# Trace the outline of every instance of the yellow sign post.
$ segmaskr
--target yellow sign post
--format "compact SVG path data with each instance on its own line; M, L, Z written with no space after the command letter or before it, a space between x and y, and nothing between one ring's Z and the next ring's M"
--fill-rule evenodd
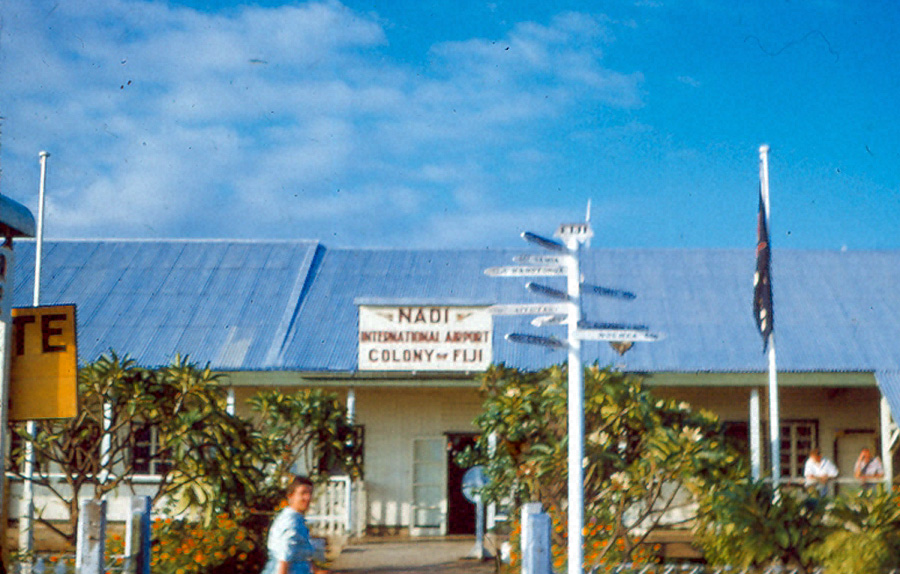
M10 382L9 421L17 421L73 417L77 415L78 408L77 391L77 359L75 305L59 305L12 309L12 328Z

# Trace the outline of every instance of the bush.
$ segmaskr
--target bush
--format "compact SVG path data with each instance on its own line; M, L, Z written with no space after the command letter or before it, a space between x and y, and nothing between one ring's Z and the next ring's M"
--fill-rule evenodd
M249 530L246 524L225 514L218 516L215 525L209 529L197 523L183 520L157 519L152 525L153 545L151 561L151 568L154 574L208 574L223 573L244 574L257 573L262 569L265 559L265 549L257 542L258 534Z
M834 532L827 536L823 542L817 546L813 552L813 556L828 574L850 574L869 573L873 574L885 571L896 564L896 558L884 533L880 532L856 532L844 530Z

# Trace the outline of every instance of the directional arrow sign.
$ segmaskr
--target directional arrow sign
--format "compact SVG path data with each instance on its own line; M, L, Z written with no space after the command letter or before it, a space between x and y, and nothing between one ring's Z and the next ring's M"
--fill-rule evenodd
M563 291L531 282L527 282L525 286L526 289L532 292L553 298L568 301L569 299L569 295Z
M553 315L544 315L536 317L531 321L531 324L537 327L548 325L553 325L566 324L568 321L568 314L555 314Z
M541 266L515 266L491 267L484 270L485 275L496 277L509 276L509 277L518 276L560 276L566 274L566 267L558 265L543 265Z
M555 240L544 237L531 232L526 231L521 234L525 240L536 244L544 248L554 251L566 253L571 251L563 244Z
M581 286L583 290L594 294L622 299L631 300L635 299L636 295L630 292L622 290L603 287L601 286L586 284L583 283Z
M549 255L527 254L513 256L513 261L517 263L521 263L545 265L549 265L556 264L561 265L565 263L569 256L565 255Z
M661 339L659 335L642 330L616 329L580 329L575 332L576 338L583 340L627 342L652 342Z
M506 339L513 342L529 344L554 348L568 348L568 343L554 337L548 337L526 334L511 333L505 336Z
M600 323L588 321L581 321L578 325L578 329L584 329L588 330L592 329L599 330L617 329L624 330L649 331L649 327L643 325L612 323Z
M538 303L536 304L499 304L488 307L488 312L493 315L542 315L566 313L568 309L567 303Z

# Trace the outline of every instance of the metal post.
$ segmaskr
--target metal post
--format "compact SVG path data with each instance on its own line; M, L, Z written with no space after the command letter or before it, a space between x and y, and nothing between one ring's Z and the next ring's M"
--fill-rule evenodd
M762 455L760 429L760 399L758 389L754 388L751 390L749 415L750 429L751 465L751 476L754 481L759 480L761 476L762 462Z
M522 574L551 574L551 543L550 539L551 523L549 515L543 512L541 503L526 503L521 509L521 521L522 525L521 536Z
M886 398L882 396L880 402L881 451L881 458L884 471L885 488L888 492L892 491L893 481L893 447L896 441L896 426L893 421L889 404Z
M769 414L771 463L773 486L777 495L778 490L781 477L781 457L780 452L781 440L780 436L779 397L777 381L777 376L774 339L774 332L769 335L768 353L769 363Z
M568 574L581 574L583 570L583 469L584 447L583 443L584 427L584 395L583 372L581 357L581 341L576 334L581 320L581 304L580 300L581 280L579 260L580 243L575 237L568 241L568 247L572 253L567 262L567 292L569 296L567 333L569 346L568 357L568 505L568 568Z
M14 254L12 246L12 238L0 233L0 523L6 524L8 513L8 499L5 495L6 469L6 454L9 440L7 427L9 398L9 375L11 359L12 323L11 312L12 288L13 282L12 271L14 267ZM2 545L2 559L5 563L7 556L5 540Z
M102 500L81 500L76 545L76 573L81 574L104 574L104 559L106 528L106 514L107 502Z
M770 449L773 487L777 496L781 474L779 399L778 392L774 331L769 333L767 342L768 352L769 400ZM771 236L771 228L769 224L770 214L768 164L767 157L769 146L763 145L759 147L760 165L760 190L764 204L766 228Z
M22 509L19 520L19 552L28 556L33 555L34 549L34 487L33 478L36 465L36 459L33 442L37 435L36 421L27 421L26 426L26 431L31 440L26 441L24 446L25 452L23 472ZM34 283L33 290L33 307L40 306L42 256L47 160L50 154L43 150L39 154L40 168L39 201L36 234ZM22 574L28 574L31 570L31 564L27 563L22 565Z

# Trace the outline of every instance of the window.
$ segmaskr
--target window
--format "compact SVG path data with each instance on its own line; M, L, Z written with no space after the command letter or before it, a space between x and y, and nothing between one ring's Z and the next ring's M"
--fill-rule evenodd
M803 468L810 451L818 443L818 420L783 420L780 426L781 440L780 450L782 478L799 479L803 477ZM724 423L724 433L726 440L749 458L750 454L749 423L742 421ZM764 459L763 463L765 468L771 468L767 421L761 421L761 447Z
M132 463L135 474L160 475L167 473L171 468L171 461L160 453L161 449L157 427L147 425L138 429L135 433L132 455Z

